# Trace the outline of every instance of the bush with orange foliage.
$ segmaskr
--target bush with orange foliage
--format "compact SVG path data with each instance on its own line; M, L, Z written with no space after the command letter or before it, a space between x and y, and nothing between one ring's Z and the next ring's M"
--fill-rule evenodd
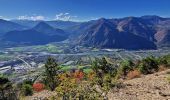
M139 78L141 74L138 70L132 70L134 71L130 71L127 75L127 77L128 79Z
M74 73L74 77L79 80L83 79L84 77L84 72L79 70L78 70Z
M36 83L32 85L34 86L33 87L34 91L39 92L43 90L44 90L44 84L40 83Z

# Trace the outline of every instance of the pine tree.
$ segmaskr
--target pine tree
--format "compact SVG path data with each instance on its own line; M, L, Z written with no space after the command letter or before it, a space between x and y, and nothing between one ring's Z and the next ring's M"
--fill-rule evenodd
M54 90L59 83L58 75L57 74L59 70L58 64L57 63L55 59L51 57L49 57L46 62L45 67L45 83L47 86L48 87L49 87L51 91L55 91Z

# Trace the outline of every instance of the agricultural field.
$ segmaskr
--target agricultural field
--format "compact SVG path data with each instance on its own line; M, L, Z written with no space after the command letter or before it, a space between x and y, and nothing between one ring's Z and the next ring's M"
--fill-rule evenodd
M10 51L17 52L29 52L27 51L32 52L43 52L56 53L60 53L64 50L62 50L64 46L65 48L68 46L63 45L65 46L61 45L63 46L52 44L49 44L45 45L41 45L35 46L31 46L17 47L7 49Z

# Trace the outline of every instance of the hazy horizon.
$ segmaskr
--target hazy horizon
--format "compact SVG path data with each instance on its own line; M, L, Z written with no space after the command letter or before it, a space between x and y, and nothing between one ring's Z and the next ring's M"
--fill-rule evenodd
M103 17L104 18L119 18L131 16L135 16L137 17L145 15L155 15L164 17L168 17L170 16L169 12L170 10L169 6L170 2L169 0L157 1L159 0L144 0L136 2L136 0L130 0L126 1L122 0L106 0L108 1L102 0L87 0L83 1L77 0L57 0L53 1L49 0L17 0L13 1L9 0L1 0L0 3L0 18L3 19L9 20L14 19L18 19L39 20L53 20L74 21L86 21L98 19Z

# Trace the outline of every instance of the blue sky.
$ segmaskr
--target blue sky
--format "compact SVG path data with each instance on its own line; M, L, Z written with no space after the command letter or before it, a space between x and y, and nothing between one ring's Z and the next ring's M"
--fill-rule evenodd
M128 16L132 16L153 15L157 15L165 17L170 17L170 0L0 0L0 18L9 19L15 19L17 18L22 19L26 19L39 20L37 19L51 20L56 19L65 20L84 21L103 17L108 18L115 18Z

